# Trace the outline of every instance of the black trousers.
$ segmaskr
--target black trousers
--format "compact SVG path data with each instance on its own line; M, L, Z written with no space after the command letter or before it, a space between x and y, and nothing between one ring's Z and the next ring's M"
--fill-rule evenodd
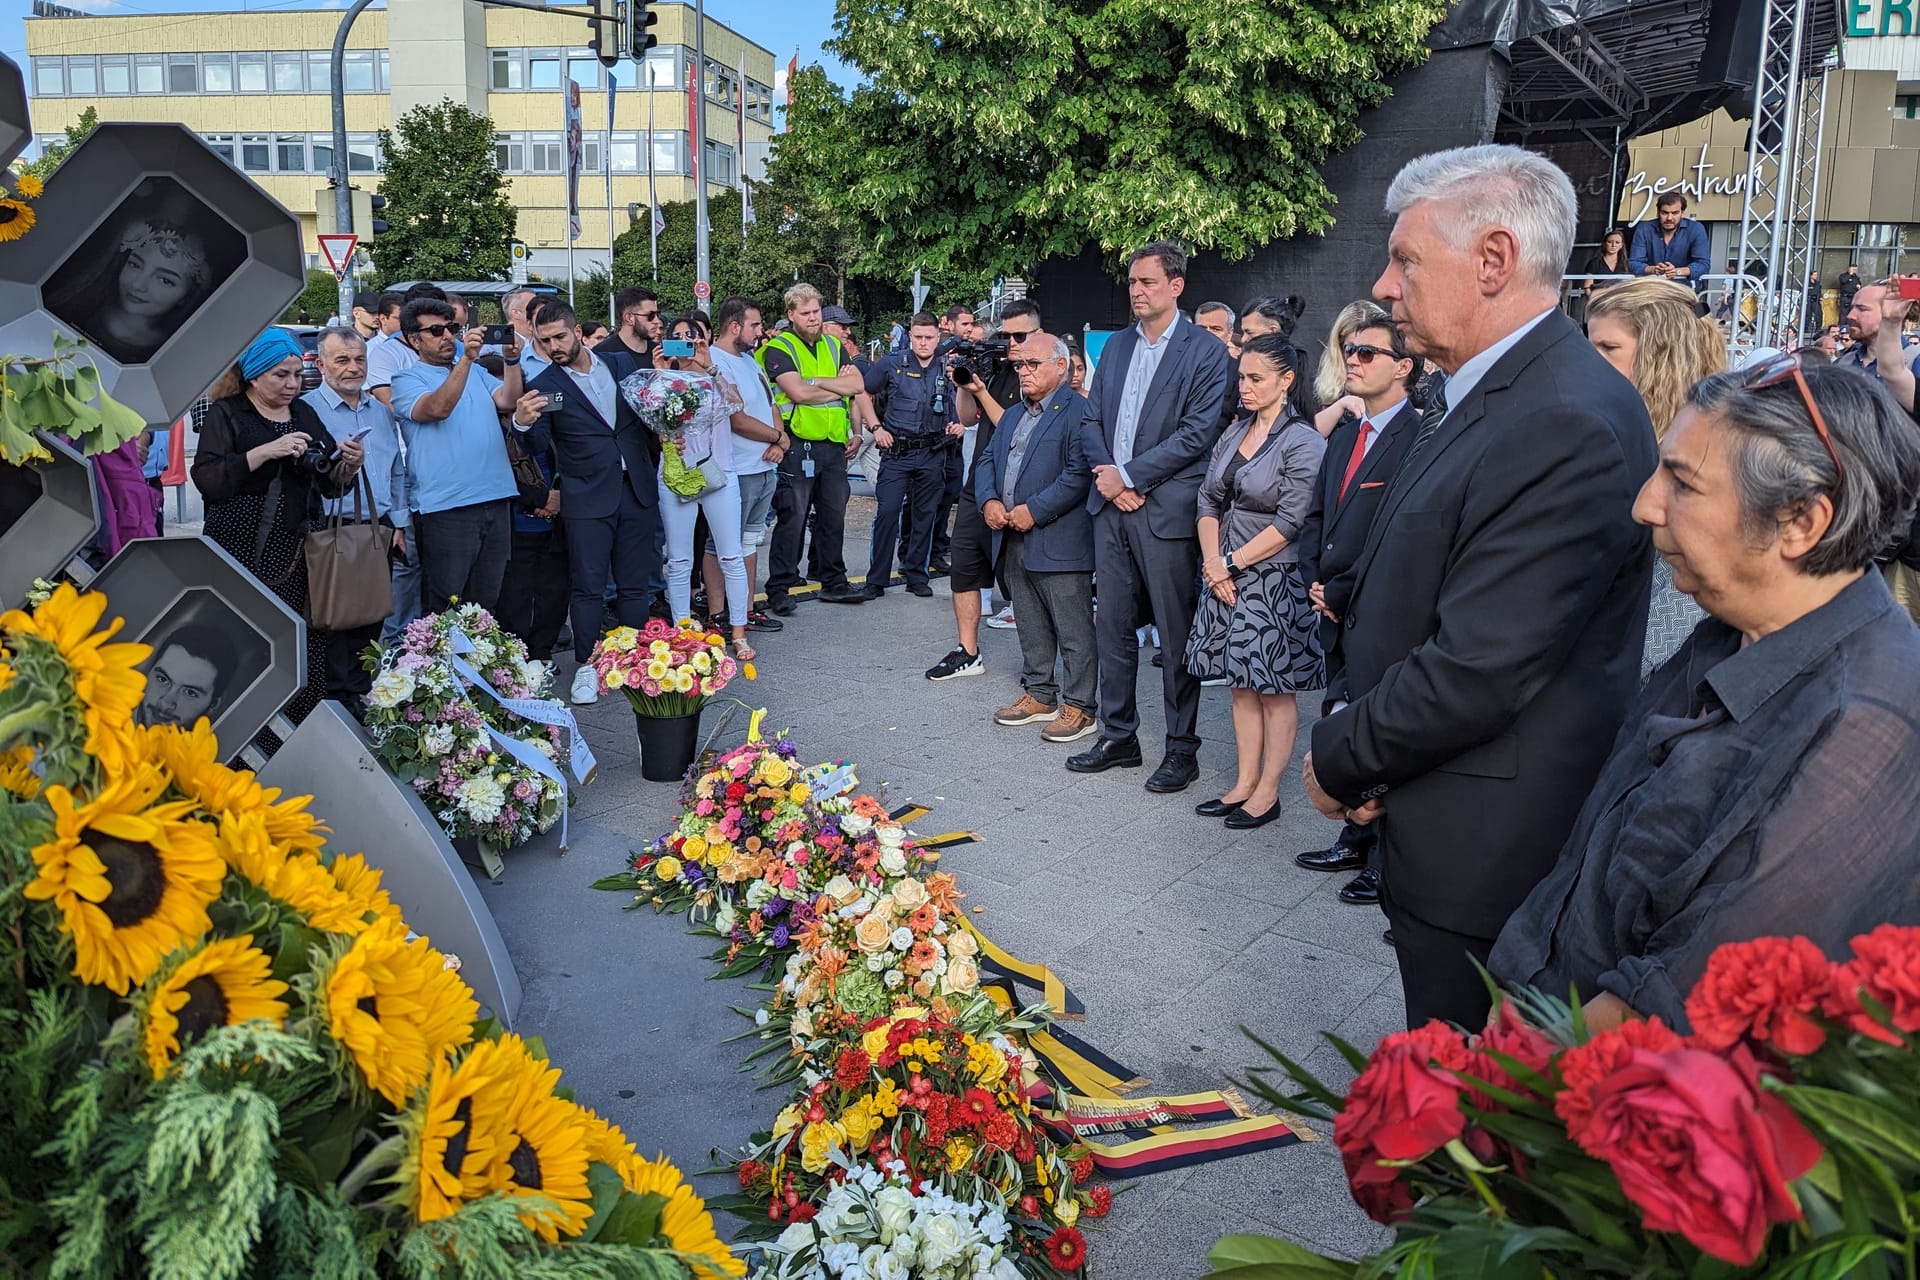
M966 471L961 441L955 439L940 450L943 483L934 525L931 553L932 560L950 561L953 517L962 492Z
M571 588L570 613L575 659L584 663L603 632L609 580L615 585L614 610L621 626L644 627L652 593L648 584L662 572L655 547L661 524L658 508L641 506L627 483L620 486L620 508L606 517L570 516L564 504L561 513Z
M510 555L496 616L506 630L526 643L530 658L544 661L553 651L560 629L568 618L571 584L566 535L558 523L543 531L516 530L512 536Z
M413 548L420 558L423 574L423 612L433 614L445 611L455 600L474 603L491 612L496 608L509 552L511 529L511 503L507 498L430 513L418 513L413 524Z
M809 518L812 522L813 563L823 588L834 590L848 587L844 548L846 510L850 494L844 445L826 441L797 441L795 449L783 459L774 503L776 520L771 541L771 564L765 587L769 601L778 600L805 582L799 569L807 541Z
M1390 876L1382 874L1382 906L1392 930L1409 1029L1436 1018L1474 1032L1483 1027L1491 1007L1491 995L1475 962L1485 966L1495 940L1459 933L1421 919L1393 896Z
M359 628L324 633L326 674L325 697L349 703L365 695L371 688L372 673L364 668L361 657L368 645L378 641L385 622L376 622Z
M905 549L901 557L901 570L908 583L927 584L929 577L929 562L935 535L934 520L944 481L940 451L920 449L895 455L883 454L876 490L877 508L873 528L867 584L887 587L892 576L896 540Z

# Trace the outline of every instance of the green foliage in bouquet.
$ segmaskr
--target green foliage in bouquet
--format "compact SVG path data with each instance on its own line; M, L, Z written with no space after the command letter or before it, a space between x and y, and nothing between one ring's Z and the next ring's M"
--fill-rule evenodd
M112 450L138 435L146 428L138 413L103 393L98 369L86 354L87 343L54 335L55 355L43 359L0 354L0 461L14 465L51 456L35 436L36 430L72 438L88 457Z

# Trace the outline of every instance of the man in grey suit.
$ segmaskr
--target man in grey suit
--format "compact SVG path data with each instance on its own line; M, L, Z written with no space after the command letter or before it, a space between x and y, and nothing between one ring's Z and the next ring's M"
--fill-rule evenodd
M1162 640L1167 756L1145 784L1149 792L1181 792L1197 778L1199 680L1185 669L1184 651L1196 604L1199 562L1196 520L1198 490L1221 426L1220 411L1233 374L1226 346L1179 314L1178 299L1185 285L1186 254L1178 245L1163 241L1143 246L1129 260L1128 293L1137 324L1110 339L1095 370L1082 427L1084 452L1094 474L1087 506L1094 519L1101 738L1091 749L1069 758L1067 768L1084 773L1141 765L1136 690L1142 599L1148 603Z

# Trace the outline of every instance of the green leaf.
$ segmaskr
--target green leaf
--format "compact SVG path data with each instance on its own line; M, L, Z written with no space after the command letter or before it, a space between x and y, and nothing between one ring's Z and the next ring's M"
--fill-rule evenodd
M1858 1268L1877 1253L1893 1254L1898 1251L1897 1243L1884 1237L1848 1235L1821 1239L1789 1256L1762 1273L1762 1280L1839 1280L1856 1274Z
M1240 1280L1290 1280L1296 1276L1352 1276L1354 1264L1324 1257L1289 1241L1262 1235L1245 1234L1222 1237L1207 1254L1215 1275L1234 1275ZM1260 1268L1258 1275L1247 1268ZM1282 1267L1287 1270L1266 1270Z
M593 1213L578 1239L583 1243L592 1243L598 1239L614 1209L626 1193L624 1183L617 1172L603 1162L595 1161L588 1166L588 1181Z
M638 1195L624 1190L608 1214L598 1234L599 1241L610 1244L621 1243L644 1248L659 1234L660 1224L667 1197L657 1193Z
M1920 1172L1920 1129L1885 1108L1847 1094L1812 1086L1789 1086L1780 1092L1804 1116L1818 1126L1830 1130L1850 1142L1913 1173Z

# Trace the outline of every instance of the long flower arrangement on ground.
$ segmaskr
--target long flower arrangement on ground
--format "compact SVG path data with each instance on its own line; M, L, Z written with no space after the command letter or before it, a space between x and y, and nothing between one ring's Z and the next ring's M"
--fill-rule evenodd
M63 585L35 610L0 614L0 1254L21 1274L208 1280L259 1276L396 1277L722 1277L746 1270L717 1238L708 1210L670 1163L643 1158L615 1126L569 1099L538 1043L497 1031L447 957L410 932L364 857L328 850L322 817L225 764L210 730L135 726L148 647L111 641L121 624L99 625L108 601Z
M1047 1276L1083 1270L1087 1248L1078 1220L1107 1214L1112 1190L1092 1185L1094 1157L1067 1132L1048 1126L1034 1100L1035 1064L1022 1042L1046 1021L1045 1009L1018 1010L1008 991L982 982L977 937L965 921L953 875L935 870L940 855L917 840L872 796L853 794L852 772L843 766L802 767L791 738L761 739L757 716L747 742L689 774L675 827L635 854L631 869L596 886L635 892L635 903L684 912L722 942L714 957L724 975L761 972L772 978L767 1006L752 1013L772 1080L792 1086L794 1097L737 1163L742 1196L715 1203L742 1212L771 1243L762 1276Z

